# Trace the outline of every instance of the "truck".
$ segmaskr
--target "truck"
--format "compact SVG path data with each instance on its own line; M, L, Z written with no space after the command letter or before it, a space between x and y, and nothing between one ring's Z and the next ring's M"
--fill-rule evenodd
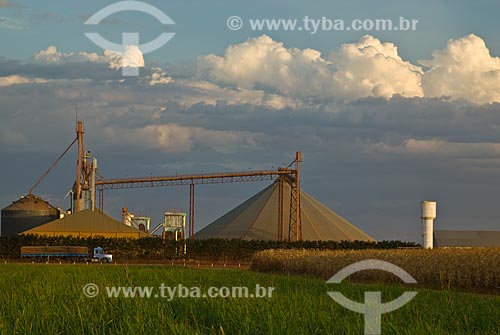
M87 247L79 246L23 246L21 249L21 258L28 258L39 259L46 258L47 260L54 259L63 259L83 261L97 262L104 263L102 262L112 263L112 254L105 254L103 247L97 247L93 248L93 253L91 259L89 256L89 251Z

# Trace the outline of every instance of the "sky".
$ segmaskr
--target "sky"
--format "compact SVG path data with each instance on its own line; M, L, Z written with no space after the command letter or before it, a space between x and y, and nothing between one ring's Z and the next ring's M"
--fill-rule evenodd
M303 151L302 178L303 189L376 239L421 240L420 201L435 200L439 203L435 229L499 230L500 167L500 23L497 18L499 1L273 1L144 1L167 15L176 24L163 24L148 13L129 10L111 14L96 25L84 24L98 11L119 1L0 1L0 150L2 161L0 180L0 208L6 207L26 192L74 138L75 108L85 125L85 146L98 158L100 174L106 178L172 175L184 173L230 172L274 168L291 163L297 150ZM112 191L106 192L105 211L119 219L121 207L127 206L131 212L152 217L154 225L161 222L163 211L173 209L188 211L189 187ZM196 227L197 231L269 184L261 182L197 186L196 191ZM67 209L70 201L65 197L75 178L76 153L74 149L34 192L55 205ZM169 42L150 52L130 44L120 50L101 48L84 35L91 31L116 44L122 43L122 33L137 33L142 45L165 33L175 33ZM396 27L402 20L418 20L414 30L328 29L328 22L344 22L348 28L354 20L391 20ZM255 19L297 20L295 29L255 28ZM138 69L138 76L123 76L123 67ZM304 20L316 21L318 30L305 29ZM235 15L243 27L232 26Z

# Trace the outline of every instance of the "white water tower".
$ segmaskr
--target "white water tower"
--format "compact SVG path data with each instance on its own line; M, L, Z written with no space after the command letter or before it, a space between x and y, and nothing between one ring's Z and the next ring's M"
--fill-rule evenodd
M422 201L421 215L423 227L423 245L425 249L433 249L433 222L436 217L436 201Z

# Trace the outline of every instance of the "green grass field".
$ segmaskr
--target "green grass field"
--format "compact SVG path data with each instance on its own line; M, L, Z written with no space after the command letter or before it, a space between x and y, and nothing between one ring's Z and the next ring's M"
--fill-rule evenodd
M0 264L0 334L192 334L363 334L363 317L336 304L325 292L336 289L352 299L362 302L364 290L382 291L383 301L390 301L398 296L408 288L346 284L327 286L322 280L293 276L265 274L242 270L212 269L193 269L164 266L64 265L28 264ZM382 334L470 334L487 335L500 334L500 297L459 293L419 290L416 298L400 309L382 317ZM171 301L161 298L109 298L105 292L105 286L144 286L159 287L161 283L173 287L181 284L187 287L198 286L205 290L212 286L220 287L242 286L255 287L256 284L275 287L272 298L176 298ZM87 298L83 293L83 286L91 282L97 284L101 292L94 298Z

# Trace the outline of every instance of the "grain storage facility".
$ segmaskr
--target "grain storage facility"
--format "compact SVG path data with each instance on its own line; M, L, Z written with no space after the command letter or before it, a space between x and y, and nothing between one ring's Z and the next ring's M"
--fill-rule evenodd
M274 183L258 193L195 234L195 238L233 238L265 240L278 240L278 204L279 192L278 183ZM301 191L301 205L302 239L311 241L324 240L340 241L347 240L375 241L374 239L359 229L304 191ZM287 218L290 214L289 206L290 196L290 186L285 184L283 198L285 202L283 217Z
M13 236L48 222L58 219L60 216L60 211L39 197L31 194L22 197L1 211L1 236Z
M133 238L138 238L152 236L147 233L126 225L105 214L96 211L88 210L84 210L74 214L66 216L64 218L53 221L23 232L23 234L34 234L48 236L64 236L87 237L98 236L118 238L122 237Z

